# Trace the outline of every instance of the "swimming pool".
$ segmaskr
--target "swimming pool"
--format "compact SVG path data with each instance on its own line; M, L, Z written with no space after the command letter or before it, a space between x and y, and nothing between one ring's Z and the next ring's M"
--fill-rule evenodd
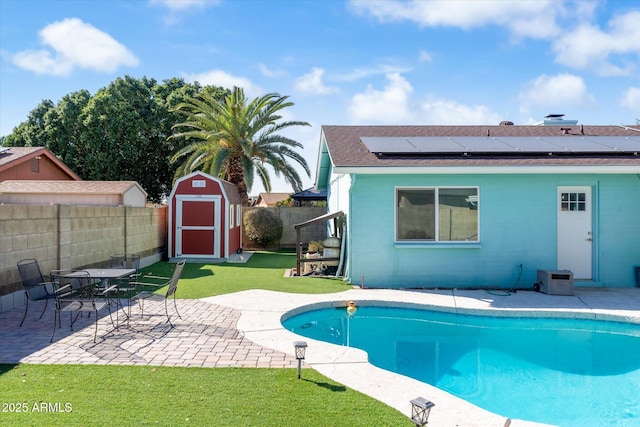
M359 348L367 351L371 363L381 368L406 375L445 390L480 407L507 417L558 425L563 427L584 426L615 426L640 427L640 325L579 319L553 318L524 318L477 316L403 308L375 307L360 307L354 316L349 316L344 308L329 308L304 312L284 320L283 325L294 333L335 344Z

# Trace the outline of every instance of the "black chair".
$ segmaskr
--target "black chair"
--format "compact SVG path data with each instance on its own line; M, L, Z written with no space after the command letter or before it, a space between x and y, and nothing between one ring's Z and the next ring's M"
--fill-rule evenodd
M27 315L29 301L38 301L45 300L45 305L40 317L42 318L46 310L48 304L48 300L54 299L53 288L54 283L50 280L46 280L42 274L37 260L33 259L25 259L18 262L17 265L23 287L25 292L26 302L24 314L19 326L22 326Z
M59 327L61 323L61 313L69 312L70 316L70 325L71 331L78 318L82 313L95 314L95 322L94 343L96 342L97 336L99 312L105 308L109 309L109 315L113 326L114 323L111 314L110 305L108 299L99 299L99 295L103 292L94 284L88 272L84 271L75 271L65 272L59 271L56 275L54 295L56 300L56 311ZM53 342L56 326L54 318L53 332L50 342Z
M110 256L109 264L109 268L113 268L134 269L137 274L140 266L140 256L136 254L130 254L126 255L122 254L115 254Z
M140 265L140 256L136 254L114 254L110 256L109 265L109 269L131 269L135 270L134 274L112 281L112 284L106 289L104 294L109 297L111 301L115 303L116 309L123 308L122 299L126 299L127 303L127 320L130 316L131 297L136 293L136 287L133 283L138 277ZM116 321L119 325L119 311L116 311L117 320Z
M183 260L177 263L171 278L147 275L142 277L141 280L152 280L157 282L146 282L140 281L130 282L136 285L139 291L131 299L131 300L140 302L141 312L142 318L144 315L144 300L164 301L165 309L165 313L167 317L167 321L173 328L168 310L168 299L173 297L175 311L179 318L182 319L177 309L176 296L177 286L186 262L187 261ZM157 290L168 285L168 288L165 294L156 293L152 290Z

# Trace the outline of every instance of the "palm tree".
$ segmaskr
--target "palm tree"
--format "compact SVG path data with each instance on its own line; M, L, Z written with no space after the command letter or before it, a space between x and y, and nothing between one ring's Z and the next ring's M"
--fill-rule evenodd
M295 191L300 191L302 184L298 173L287 159L295 160L310 177L309 168L305 160L295 149L303 147L300 143L277 133L283 129L293 126L309 126L309 123L300 121L280 121L279 111L295 104L287 101L288 97L272 93L248 101L242 88L234 87L230 94L226 96L222 102L205 92L199 94L178 105L175 110L185 114L186 120L173 126L184 130L173 135L172 138L184 137L188 140L195 140L174 154L171 161L176 162L182 159L182 164L178 167L175 179L197 170L201 170L213 176L228 180L237 187L244 203L248 201L248 191L252 186L256 172L266 191L271 192L271 178L265 165L271 165L277 178L282 174Z

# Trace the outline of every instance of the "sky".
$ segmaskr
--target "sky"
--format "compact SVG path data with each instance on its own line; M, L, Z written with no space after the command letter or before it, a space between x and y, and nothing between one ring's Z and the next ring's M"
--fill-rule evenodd
M9 135L43 99L58 103L64 95L84 89L93 94L119 77L152 78L161 81L175 77L223 87L241 86L250 99L273 92L288 97L295 105L284 110L284 119L306 121L312 126L292 128L283 133L304 145L301 151L311 170L310 178L302 172L304 189L314 185L321 125L495 125L506 119L518 125L536 124L552 112L586 125L635 124L640 120L640 0L593 0L447 1L383 0L0 0L0 135ZM273 177L273 192L292 192L284 180ZM264 191L257 180L249 194Z

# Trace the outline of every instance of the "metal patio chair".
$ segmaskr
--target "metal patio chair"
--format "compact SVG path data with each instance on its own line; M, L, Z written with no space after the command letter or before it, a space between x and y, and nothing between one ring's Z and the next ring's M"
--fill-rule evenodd
M127 318L130 317L131 298L135 293L137 289L134 283L138 276L140 265L140 255L134 254L111 254L109 262L109 268L112 269L116 268L121 269L134 269L135 273L130 276L118 279L112 282L115 283L106 289L105 294L112 301L116 304L116 307L124 308L121 300L126 298L127 304ZM117 311L116 316L119 316Z
M108 299L101 299L99 297L103 291L93 283L91 277L88 272L82 271L76 271L66 272L58 271L56 273L55 288L54 292L56 303L56 313L59 325L61 328L61 313L70 313L70 325L71 331L78 318L82 313L95 314L95 321L94 344L97 339L99 312L105 308L109 310L109 315L112 325L114 324ZM55 335L56 323L54 318L53 330L50 342L52 342Z
M53 288L53 282L44 276L42 274L37 260L33 259L25 259L18 262L17 265L21 280L25 293L26 302L24 314L19 326L22 326L27 316L29 301L38 301L45 300L45 305L40 317L42 318L46 310L49 299L54 299Z
M187 261L183 260L177 263L171 278L154 276L149 275L141 277L141 281L131 282L136 285L139 290L131 299L133 301L139 301L141 310L141 316L144 317L144 300L164 301L165 309L165 313L167 317L167 322L173 327L168 309L168 302L169 298L173 297L174 307L176 313L180 319L182 319L177 309L176 298L177 285L186 262ZM160 294L153 291L154 289L157 290L168 285L167 290L165 294ZM144 280L151 280L154 282L144 282Z
M138 273L140 265L140 256L136 254L127 254L129 255L121 254L114 254L110 256L109 264L109 268L129 268L133 269Z

